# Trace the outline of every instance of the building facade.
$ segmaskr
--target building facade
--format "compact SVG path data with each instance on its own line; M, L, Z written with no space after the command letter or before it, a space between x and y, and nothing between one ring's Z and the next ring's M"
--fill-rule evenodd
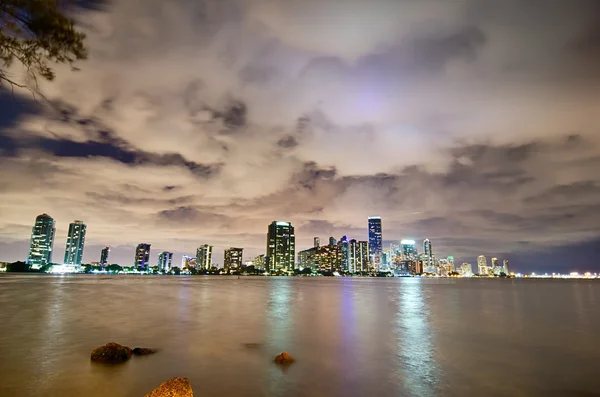
M477 262L478 268L478 272L479 276L488 276L489 274L489 269L487 263L487 259L484 255L480 255Z
M101 254L100 263L101 266L105 266L108 264L108 260L109 256L110 248L111 247L107 246L101 250Z
M368 241L359 241L352 239L349 243L349 272L353 273L369 271L370 270L369 261L369 256Z
M290 222L273 221L268 227L267 240L267 248L266 253L268 268L269 271L281 271L279 270L291 271L294 269L295 259L295 239L294 228Z
M172 267L172 263L173 253L165 251L159 254L158 259L158 266L159 270L165 271L169 271Z
M347 238L347 236L342 236L338 242L338 244L340 251L340 269L344 272L349 271L350 253L349 246L349 242Z
M224 253L224 268L227 270L236 270L242 267L243 254L243 248L238 248L232 247L225 250Z
M212 258L213 246L207 245L205 244L197 248L196 257L196 262L198 269L203 270L209 270L212 266Z
M27 262L31 267L33 269L38 269L44 266L52 263L52 255L55 232L55 222L53 218L47 214L42 214L37 217L33 227L30 241L30 245Z
M383 243L382 236L382 225L380 217L368 217L368 241L369 245L371 262L376 269L380 268L382 261L382 253L383 249L382 244Z
M149 266L150 250L151 244L141 243L137 246L135 254L134 263L135 268L143 270L147 270Z
M85 241L86 229L86 225L82 221L76 220L69 225L69 229L67 237L66 247L64 259L64 264L69 265L81 265Z

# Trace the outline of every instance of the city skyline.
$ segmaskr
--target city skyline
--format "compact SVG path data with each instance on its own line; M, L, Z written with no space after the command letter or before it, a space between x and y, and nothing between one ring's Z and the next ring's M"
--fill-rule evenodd
M0 253L4 260L19 260L28 248L32 218L45 211L57 219L57 242L66 239L68 223L81 218L89 227L83 262L97 261L101 247L111 245L111 258L122 263L140 241L152 241L151 262L164 250L193 256L198 243L210 242L218 256L228 246L243 246L248 256L262 253L264 226L274 219L285 219L295 224L298 250L310 247L312 235L367 239L363 219L376 214L384 220L383 246L402 238L418 240L431 238L437 252L451 252L458 261L473 260L481 253L509 258L514 265L529 271L600 268L596 256L600 246L600 178L597 172L600 149L600 117L597 1L547 1L541 19L539 7L503 1L414 2L377 0L369 2L277 2L269 13L263 0L223 0L204 11L204 2L170 2L148 0L148 10L164 9L167 16L152 11L140 16L127 0L115 0L98 7L77 9L90 51L88 60L77 63L78 72L58 65L54 82L38 81L47 101L37 102L27 89L0 89ZM19 82L23 74L16 62L9 71ZM182 50L193 42L193 51Z

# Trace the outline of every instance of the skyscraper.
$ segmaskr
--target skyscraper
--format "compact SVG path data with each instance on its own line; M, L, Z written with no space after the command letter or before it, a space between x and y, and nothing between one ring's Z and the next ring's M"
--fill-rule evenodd
M110 249L110 248L111 247L107 246L101 250L101 255L100 262L101 266L105 266L108 264L108 260Z
M432 246L431 242L428 238L423 241L423 250L425 262L424 266L427 268L433 267L434 263L433 257Z
M478 266L478 274L481 276L487 276L488 274L487 258L485 256L481 255L480 255L477 262Z
M408 260L415 259L417 255L417 252L414 240L409 240L405 239L401 241L401 243L402 255L404 260Z
M294 269L295 253L295 239L294 228L290 222L273 221L268 228L266 257L267 255L268 270L271 271L285 270L290 271Z
M337 240L332 236L330 237L329 238L329 245L335 245L337 244Z
M380 267L382 258L381 259L382 251L382 225L380 217L369 217L368 220L369 238L368 238L370 253L371 260L375 268L377 269Z
M349 268L348 270L352 273L366 271L368 271L369 267L369 260L368 241L357 241L353 239L349 243Z
M52 254L55 232L55 222L53 218L47 214L44 213L36 217L35 223L33 227L30 242L30 247L27 262L33 269L38 269L52 262Z
M149 267L150 249L151 245L146 243L141 243L137 246L134 260L134 264L136 268L141 268L145 270Z
M503 268L504 267L500 266L498 259L495 257L493 257L492 260L492 270L493 274L497 276L501 274L503 272Z
M319 248L320 246L320 238L318 237L314 237L314 246L315 248Z
M238 269L242 266L243 252L243 248L236 248L232 247L225 250L224 253L224 268L227 270L233 270Z
M503 261L503 272L507 275L509 275L509 267L508 265L509 263L507 259L506 259L504 260Z
M202 270L209 270L212 266L212 256L213 246L208 245L204 244L197 249L196 258L197 267Z
M340 247L340 266L342 271L348 271L350 258L349 243L347 237L348 236L342 236L338 242L338 246Z
M64 264L69 265L81 265L83 253L86 231L86 225L82 221L76 220L70 224L67 239L64 260Z
M182 258L181 265L181 269L188 269L196 268L196 257L185 255L183 255Z
M173 253L165 251L166 252L161 252L158 257L158 266L159 270L168 271L171 269L172 265L172 261Z

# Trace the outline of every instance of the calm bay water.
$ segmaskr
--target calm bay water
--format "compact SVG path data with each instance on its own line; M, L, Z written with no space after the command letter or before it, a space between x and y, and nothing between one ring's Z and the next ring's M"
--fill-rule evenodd
M184 277L1 275L0 280L0 396L111 396L142 396L172 376L189 377L196 396L305 396L309 397L368 396L600 396L600 378L597 373L600 356L600 282L588 281L519 280L354 279L346 278ZM90 350L111 340L125 345L160 348L154 356L136 357L119 366L104 366L89 362ZM271 363L275 355L286 350L298 360L285 370Z

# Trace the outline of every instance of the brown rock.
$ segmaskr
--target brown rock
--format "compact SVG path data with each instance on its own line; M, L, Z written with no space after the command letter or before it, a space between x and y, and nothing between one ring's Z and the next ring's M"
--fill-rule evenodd
M141 348L137 347L133 349L132 352L135 355L148 355L156 353L156 350L148 348Z
M130 358L132 354L132 350L127 346L123 346L114 342L110 342L104 346L99 347L94 349L91 354L91 360L95 362L110 364L114 364L121 363L126 361Z
M144 396L147 397L193 397L193 391L190 384L188 379L186 378L175 377L163 383L157 388Z
M275 359L275 363L280 364L290 364L294 361L293 357L286 352L282 352L281 354L277 355Z

